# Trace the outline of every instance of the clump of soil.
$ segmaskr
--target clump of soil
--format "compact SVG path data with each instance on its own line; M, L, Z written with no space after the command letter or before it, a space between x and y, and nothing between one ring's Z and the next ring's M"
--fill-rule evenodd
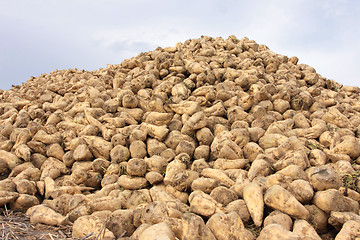
M321 76L310 66L298 63L298 58L279 55L249 39L231 36L227 39L204 37L179 43L174 47L159 48L97 71L59 70L30 79L22 85L0 93L0 205L12 211L5 211L1 221L9 227L1 229L3 237L26 236L21 233L53 238L94 239L237 239L279 239L283 236L294 239L341 239L345 237L360 237L359 209L360 131L360 88L345 86ZM26 213L30 220L19 223L16 211ZM39 226L55 226L44 230L53 232L45 234Z

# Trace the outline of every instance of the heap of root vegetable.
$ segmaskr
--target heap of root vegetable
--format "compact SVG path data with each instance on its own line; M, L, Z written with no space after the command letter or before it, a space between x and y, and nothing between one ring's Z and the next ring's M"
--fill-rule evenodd
M344 86L321 76L312 67L298 63L298 59L277 54L249 39L231 36L227 39L204 37L179 43L174 47L159 48L96 71L63 70L41 75L0 94L0 204L12 210L26 212L31 222L52 225L73 224L73 238L151 240L156 239L291 239L353 239L360 237L359 194L360 146L360 88Z

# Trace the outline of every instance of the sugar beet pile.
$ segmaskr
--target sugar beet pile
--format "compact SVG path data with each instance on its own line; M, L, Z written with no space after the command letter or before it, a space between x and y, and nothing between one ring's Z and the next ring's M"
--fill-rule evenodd
M73 238L84 237L102 239L215 239L334 239L353 239L360 236L359 195L360 145L360 88L346 87L320 76L312 67L298 63L298 59L277 54L249 39L231 36L227 39L204 37L179 43L175 47L159 48L97 71L59 70L30 79L27 83L1 92L0 113L0 205L28 214L32 223L43 223L51 225L73 224Z

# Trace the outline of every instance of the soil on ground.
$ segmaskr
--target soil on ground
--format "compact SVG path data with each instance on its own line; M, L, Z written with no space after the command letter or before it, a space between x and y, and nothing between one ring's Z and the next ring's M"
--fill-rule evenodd
M71 236L71 226L62 226L58 227L50 226L42 224L31 224L28 217L24 213L11 211L5 208L0 208L0 240L18 240L22 239L33 240L44 240L67 239L73 239ZM84 240L87 238L81 238Z

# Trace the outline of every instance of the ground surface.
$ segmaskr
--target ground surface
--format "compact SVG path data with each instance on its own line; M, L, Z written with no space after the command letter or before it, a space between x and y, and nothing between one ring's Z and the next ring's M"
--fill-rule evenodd
M0 207L0 240L26 239L30 240L51 239L71 239L71 226L65 226L57 227L49 226L41 224L31 224L28 217L24 213L16 212L11 211Z

